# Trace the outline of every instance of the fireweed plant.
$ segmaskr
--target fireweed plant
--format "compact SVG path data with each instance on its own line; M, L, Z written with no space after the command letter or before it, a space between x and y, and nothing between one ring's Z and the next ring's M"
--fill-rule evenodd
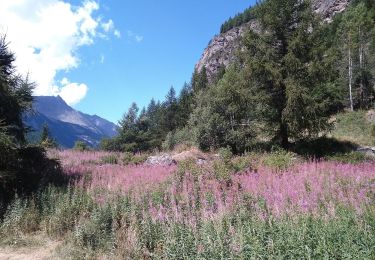
M375 259L375 162L366 162L353 165L336 162L320 161L300 162L285 169L276 170L266 166L235 172L229 175L217 174L218 168L214 165L198 165L191 160L170 166L153 166L124 164L120 153L63 151L49 151L49 156L60 160L66 174L77 176L67 188L50 187L27 199L17 198L8 209L2 220L0 232L2 244L14 238L41 231L53 238L64 239L65 243L60 251L61 255L74 255L78 258L93 258L104 255L110 258L150 259L309 259L314 258Z

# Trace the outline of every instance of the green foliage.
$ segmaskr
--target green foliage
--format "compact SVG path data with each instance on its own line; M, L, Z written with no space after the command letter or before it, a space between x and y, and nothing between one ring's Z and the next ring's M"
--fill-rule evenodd
M169 132L166 137L165 140L162 145L162 149L165 151L169 151L173 150L174 146L175 148L176 143L175 136L174 132Z
M74 145L73 149L79 151L88 151L89 149L88 145L83 141L76 141Z
M224 33L230 30L235 27L241 26L241 25L251 21L251 20L255 19L255 16L253 12L253 10L251 7L246 9L243 12L238 14L232 18L230 18L225 22L221 25L220 33Z
M13 141L20 145L25 144L25 137L26 129L22 120L22 114L26 112L31 108L32 100L32 91L34 84L29 82L28 78L24 79L19 75L16 74L14 66L15 56L8 48L5 36L0 35L0 61L1 59L0 68L0 121L2 125L6 126L6 131L10 136L15 137Z
M108 138L103 138L100 142L99 147L101 150L108 151L117 151L121 150L119 146L120 145L117 138L110 139Z
M253 163L250 157L246 156L237 156L232 159L232 161L231 161L234 172L240 172L251 169L254 167Z
M56 141L52 138L48 128L48 125L46 124L44 124L42 130L39 144L43 147L46 148L56 148L57 146L57 145Z
M329 129L328 117L330 110L328 106L329 100L324 99L330 95L323 94L327 89L333 67L327 59L324 51L321 47L322 40L321 35L321 24L312 11L308 1L288 0L277 1L273 0L266 0L256 7L254 11L260 23L263 33L257 33L251 30L246 36L244 42L246 47L244 75L250 92L250 102L253 102L255 118L276 144L288 149L290 139L298 140L316 136L320 133Z
M91 212L89 219L81 220L75 228L74 233L74 240L77 245L83 248L95 251L99 249L109 251L113 245L112 241L114 238L112 233L113 217L112 213L111 208L107 206L108 207L103 207L95 208L93 212Z
M135 154L135 155L129 152L125 152L122 157L122 161L124 165L138 165L142 164L147 161L148 155L146 154Z
M284 150L279 150L268 154L263 158L261 163L265 166L277 170L285 170L291 166L292 166L294 162L296 159L294 154L286 151Z
M366 111L360 111L349 112L337 114L336 117L335 127L331 133L332 136L340 140L353 142L359 145L366 146L375 146L375 140L371 133L373 127L373 123L369 122L366 117Z
M62 176L58 162L47 158L43 147L27 145L25 136L27 132L27 128L23 123L22 119L24 114L30 111L32 103L32 91L34 84L29 82L28 77L24 78L17 74L14 65L15 58L14 54L9 51L5 36L0 36L0 217L2 216L7 204L17 195L21 197L29 195L38 189L44 187L50 183L63 183L67 180ZM23 216L26 221L29 216Z
M220 148L218 151L219 158L223 161L223 162L228 163L230 162L233 156L233 155L232 151L228 148Z
M262 147L278 145L286 149L301 149L303 154L326 155L318 138L332 129L331 116L348 106L348 49L351 55L353 75L352 83L355 108L369 108L375 100L374 86L375 60L375 5L369 0L354 1L346 11L335 16L332 23L324 23L312 10L310 1L286 0L265 0L224 23L220 31L224 32L256 18L261 30L251 31L245 35L241 43L245 47L238 51L237 62L229 67L221 66L208 83L206 68L195 70L189 84L185 83L179 95L171 87L163 102L151 100L147 108L140 110L134 103L120 122L120 134L116 138L102 141L101 148L105 150L136 153L161 149L172 150L177 144L196 145L203 150L207 151L229 146L234 154L239 154ZM366 134L367 140L361 140L360 144L372 142L371 134ZM306 151L307 147L313 147L316 151ZM340 136L333 135L340 140Z
M200 70L202 71L195 70L192 76L191 85L192 85L191 87L194 93L198 93L200 91L204 90L208 87L208 83L207 72L205 67L204 67Z
M327 160L334 161L351 164L356 164L365 162L370 160L370 159L365 153L357 152L349 152L351 153L337 154L332 156L328 156L327 159Z
M254 136L254 133L251 125L249 122L252 117L251 106L250 102L248 102L249 92L244 81L239 80L239 74L236 67L230 67L227 71L224 76L217 85L210 88L206 91L198 93L197 98L197 104L190 118L189 125L194 131L194 136L196 142L202 150L216 149L229 146L234 153L239 153L244 152Z
M203 174L202 168L198 165L197 164L195 160L191 158L179 162L178 167L177 174L176 172L176 177L179 178L179 181L182 181L185 174L188 173L192 174L195 178Z
M204 219L195 226L188 223L171 220L166 221L154 220L145 211L151 201L163 203L163 192L150 196L143 203L126 197L118 197L101 205L92 200L88 194L78 189L57 189L52 187L30 200L15 199L0 226L0 242L13 240L23 234L27 235L37 230L44 230L58 239L64 238L65 242L60 252L64 250L81 258L113 257L120 258L133 257L137 259L148 256L159 259L173 259L181 257L200 259L237 259L267 258L314 259L326 258L339 259L345 258L358 259L372 259L375 253L375 217L370 209L358 214L352 208L337 208L334 219L321 215L314 216L310 214L291 217L261 219L254 214L252 208L245 205L240 205L238 211L226 214L215 219Z
M101 162L104 164L118 164L118 159L116 155L111 154L111 155L104 156L101 158Z
M374 72L375 61L373 58L374 53L373 42L375 35L375 20L374 11L366 1L358 1L348 8L342 16L337 27L335 43L331 48L336 48L340 58L337 63L341 73L341 80L346 86L345 91L346 97L350 97L349 102L351 108L357 108L366 109L372 106L375 98L375 91L373 87L374 83Z

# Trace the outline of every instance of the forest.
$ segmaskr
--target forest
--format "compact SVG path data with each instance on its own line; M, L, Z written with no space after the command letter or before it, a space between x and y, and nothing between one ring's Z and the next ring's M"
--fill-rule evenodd
M204 150L213 150L223 147L229 147L237 155L258 147L277 146L291 150L295 144L311 141L329 132L331 128L329 121L331 116L346 109L353 110L372 108L375 101L374 79L375 71L375 4L371 1L356 1L345 13L336 16L332 23L327 24L314 15L308 3L291 9L282 0L279 5L273 4L256 6L237 16L239 21L251 12L261 24L262 31L267 33L248 32L243 40L245 50L239 53L238 62L220 72L214 83L209 85L205 69L194 72L191 81L183 86L178 96L172 86L163 102L151 100L148 106L140 111L134 102L119 123L121 132L118 137L112 140L103 140L102 149L116 151L141 152L163 148L172 149L175 144L197 145ZM290 26L290 15L296 13L295 26ZM280 9L286 16L279 17ZM233 22L238 26L242 23Z

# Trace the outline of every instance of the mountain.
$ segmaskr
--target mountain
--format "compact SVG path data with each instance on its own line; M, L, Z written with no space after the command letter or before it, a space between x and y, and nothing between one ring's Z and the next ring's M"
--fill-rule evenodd
M35 96L34 100L32 112L28 113L24 118L25 124L34 130L30 135L32 139L36 139L44 124L47 124L53 138L55 138L58 144L65 148L72 148L77 140L85 141L89 145L95 147L97 146L102 138L109 137L114 137L117 133L117 126L111 122L95 115L88 115L78 111L67 105L65 101L59 96Z
M251 30L258 31L260 30L257 20L253 19L248 22L244 23L214 37L204 51L200 59L196 65L195 68L199 73L205 66L208 80L211 84L223 66L226 67L236 61L236 54L241 48L241 39L247 31ZM348 6L352 0L313 0L312 5L315 11L322 16L323 20L327 22L330 22L335 14L343 12Z

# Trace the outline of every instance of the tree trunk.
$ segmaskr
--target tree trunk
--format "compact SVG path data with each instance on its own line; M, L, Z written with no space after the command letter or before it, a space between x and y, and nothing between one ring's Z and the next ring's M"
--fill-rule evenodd
M359 27L359 61L360 79L360 107L363 108L365 104L364 99L364 64L363 60L364 56L364 49L363 45L362 36L361 27Z
M348 55L349 67L348 71L349 81L349 90L350 106L350 110L353 111L354 109L353 103L352 88L353 69L353 63L351 55L352 55L351 52L350 39L349 41Z
M280 125L280 130L281 146L285 149L289 149L290 146L288 138L288 128L287 124L282 121L284 120L281 120Z

